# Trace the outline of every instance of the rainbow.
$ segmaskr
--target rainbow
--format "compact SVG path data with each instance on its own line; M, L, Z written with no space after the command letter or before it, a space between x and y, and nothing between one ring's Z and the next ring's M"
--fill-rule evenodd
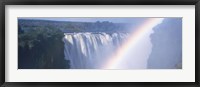
M132 32L129 37L126 41L126 42L122 44L123 45L119 47L116 51L115 53L114 51L115 54L108 58L107 62L106 63L102 68L105 69L118 69L118 65L120 64L120 61L122 61L130 50L131 50L131 47L132 49L135 45L146 33L151 31L151 29L162 22L164 18L150 18L148 19L137 28L136 27L136 31Z

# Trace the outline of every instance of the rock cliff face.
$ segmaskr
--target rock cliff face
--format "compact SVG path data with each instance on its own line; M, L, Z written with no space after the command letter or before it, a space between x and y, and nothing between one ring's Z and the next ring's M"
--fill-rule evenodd
M169 19L165 19L162 24L160 24L153 29L154 31L154 33L152 33L151 38L152 45L153 45L151 54L150 55L148 61L148 68L153 69L171 69L182 68L182 19L180 18L167 18Z

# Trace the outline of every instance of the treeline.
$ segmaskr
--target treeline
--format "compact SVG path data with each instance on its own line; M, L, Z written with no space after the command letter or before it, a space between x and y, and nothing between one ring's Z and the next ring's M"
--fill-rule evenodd
M63 37L65 32L70 32L68 33L77 32L126 32L126 29L127 25L125 24L117 23L113 23L106 21L102 22L96 21L98 22L74 22L56 21L36 20L25 20L19 19L18 22L18 68L21 69L57 69L70 68L70 62L64 59L64 44L62 40Z
M128 28L126 28L130 26L129 25L124 23L113 23L108 21L104 21L100 22L101 21L91 22L76 22L60 21L56 21L40 20L31 20L19 19L18 22L22 29L23 30L27 31L32 30L37 30L38 28L47 29L58 29L62 31L63 32L128 32Z

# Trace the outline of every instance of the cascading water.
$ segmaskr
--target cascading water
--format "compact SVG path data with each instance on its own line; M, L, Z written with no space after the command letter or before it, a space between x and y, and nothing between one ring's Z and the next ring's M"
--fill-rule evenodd
M109 56L113 54L113 53L121 44L128 36L128 33L92 33L86 32L88 33L65 33L65 37L63 39L65 46L64 55L65 53L65 59L70 61L70 68L73 69L89 69L96 68L94 69L101 68L103 63L106 61Z

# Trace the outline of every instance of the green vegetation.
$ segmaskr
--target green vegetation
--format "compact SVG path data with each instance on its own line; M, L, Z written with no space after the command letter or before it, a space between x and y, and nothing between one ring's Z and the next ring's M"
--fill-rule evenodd
M19 56L18 67L21 68L39 68L43 69L45 68L49 69L54 68L58 69L61 68L69 68L69 64L67 67L68 61L64 60L64 56L63 52L64 48L64 44L62 41L63 34L60 30L56 29L50 28L43 29L39 27L37 27L37 30L31 30L27 32L23 32L19 26L19 31L20 31L18 36Z
M25 20L19 19L18 22L18 68L21 69L57 69L70 68L70 62L64 59L64 44L62 40L63 37L65 32L120 32L120 30L126 31L125 30L125 24L116 24L109 22L100 22L98 21L94 23L90 22L74 22L54 21L34 20Z

